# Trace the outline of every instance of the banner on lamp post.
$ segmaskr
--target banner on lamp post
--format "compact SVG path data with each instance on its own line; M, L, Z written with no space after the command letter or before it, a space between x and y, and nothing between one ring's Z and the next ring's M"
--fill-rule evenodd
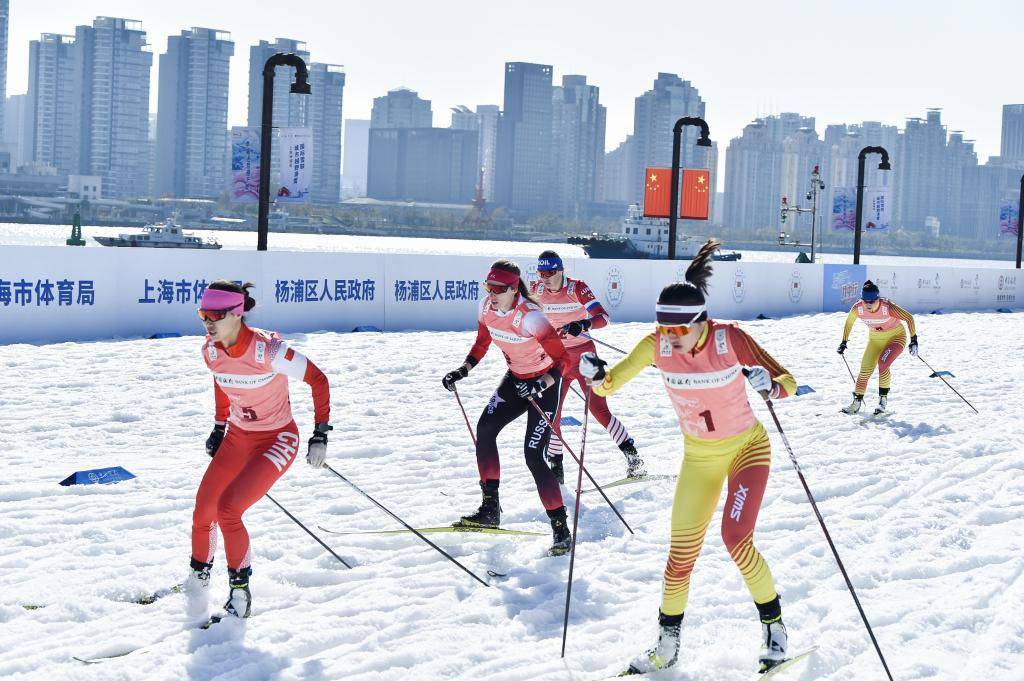
M279 145L279 182L274 201L280 203L301 203L308 200L310 189L313 137L311 128L302 127L280 128Z
M669 218L671 209L671 169L648 167L645 171L645 190L643 212L644 217L661 218Z
M232 127L231 132L231 185L230 189L231 201L239 203L257 203L259 195L260 153L260 130L255 127Z
M708 220L709 215L709 199L710 175L708 170L702 169L685 169L682 173L682 184L680 196L680 210L679 217L683 219Z
M1000 234L1006 234L1016 236L1020 227L1019 205L1017 199L1004 199L1001 204L1000 209Z
M865 231L877 232L888 231L890 226L890 194L889 187L867 187L864 193L864 227Z
M855 232L856 208L856 189L852 187L836 187L833 194L832 209L832 231L837 232L848 231Z

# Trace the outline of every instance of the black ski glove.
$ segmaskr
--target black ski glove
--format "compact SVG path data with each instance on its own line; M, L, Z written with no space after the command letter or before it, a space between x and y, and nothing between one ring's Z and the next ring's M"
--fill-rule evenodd
M547 387L546 384L542 378L519 380L515 385L516 392L519 397L524 399L539 398Z
M908 349L911 356L916 357L918 356L918 341L916 335L912 335L910 341L909 347Z
M223 424L216 424L211 433L207 439L205 444L206 452L211 458L215 455L221 444L225 436L225 432L226 426Z
M464 365L455 370L447 373L442 380L442 384L445 389L449 391L453 391L456 382L468 376L469 371Z
M582 319L584 320L573 321L561 327L561 330L572 336L577 337L582 333L590 329L592 324L591 319Z
M581 375L597 382L602 382L606 375L607 362L601 359L594 353L587 352L582 354L580 357L579 371Z
M843 355L847 347L847 341L843 340L838 347L837 352L838 354Z

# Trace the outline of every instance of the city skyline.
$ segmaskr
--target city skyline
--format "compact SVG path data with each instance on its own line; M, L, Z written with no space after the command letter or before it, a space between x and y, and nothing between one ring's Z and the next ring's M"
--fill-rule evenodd
M705 101L713 138L723 148L754 118L788 110L815 117L821 129L831 123L874 121L900 126L927 107L940 107L950 130L964 130L982 161L999 153L1002 104L1024 101L1024 89L1012 89L1013 27L1024 15L1024 8L1007 2L987 2L986 11L944 9L918 3L893 5L870 1L856 13L807 3L772 9L748 3L739 14L736 7L702 9L702 33L665 3L655 3L663 14L680 20L647 22L626 7L614 7L589 15L576 11L580 2L544 7L544 23L528 12L503 14L498 9L457 2L446 3L446 10L410 3L397 4L404 21L381 25L382 14L370 7L321 8L318 15L284 15L269 2L228 2L219 7L188 0L169 6L138 7L137 3L113 0L69 8L52 0L15 1L11 10L8 94L19 94L27 89L28 42L44 33L69 33L75 25L90 23L98 14L141 20L154 55L165 51L167 38L195 25L229 32L238 49L231 68L229 125L246 124L248 82L245 48L263 40L284 36L305 42L317 61L346 66L345 106L347 117L369 118L373 98L402 85L418 92L441 112L453 106L500 103L503 84L499 75L507 60L552 64L558 73L580 73L601 88L601 101L607 108L607 151L615 148L632 130L633 101L660 71L676 73L693 83ZM818 56L808 45L829 44L830 52ZM943 30L958 49L942 49ZM566 21L583 30L560 32ZM501 36L485 26L502 23ZM750 55L751 45L763 45L766 50ZM886 16L885 25L875 25L873 16ZM153 92L158 91L158 74L153 70ZM473 15L473 23L452 18ZM687 52L675 48L685 40ZM564 35L583 36L566 42Z

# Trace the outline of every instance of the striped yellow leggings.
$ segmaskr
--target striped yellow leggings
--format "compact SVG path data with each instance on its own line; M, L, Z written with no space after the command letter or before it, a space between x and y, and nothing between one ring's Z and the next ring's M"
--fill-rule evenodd
M661 612L666 615L683 614L687 604L692 570L702 547L706 531L716 508L723 484L728 479L728 488L721 529L724 542L743 577L755 603L768 603L777 597L770 569L753 543L753 532L769 474L771 453L769 440L762 423L756 422L748 431L736 436L715 440L706 440L685 436L683 461L676 487L671 520L671 543L664 578Z
M869 333L868 342L863 355L860 371L856 381L855 394L864 395L866 391L868 382L877 365L879 377L878 384L881 394L887 394L891 384L890 366L902 352L906 344L907 339L902 325L887 331Z

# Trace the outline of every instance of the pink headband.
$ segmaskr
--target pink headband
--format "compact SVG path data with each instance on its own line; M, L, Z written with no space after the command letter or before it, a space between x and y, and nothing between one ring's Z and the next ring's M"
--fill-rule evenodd
M491 281L508 286L517 286L520 280L519 275L496 268L492 268L487 275L486 281Z
M246 296L240 293L207 288L203 294L201 302L200 309L215 311L227 311L232 313L241 315L244 311Z

